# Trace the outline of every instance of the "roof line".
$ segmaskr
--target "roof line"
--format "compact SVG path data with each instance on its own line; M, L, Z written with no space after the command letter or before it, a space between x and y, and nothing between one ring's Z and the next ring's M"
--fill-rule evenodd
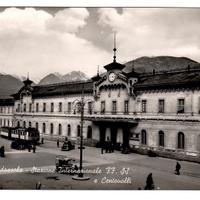
M44 84L36 85L32 87L40 87L40 86L44 87L55 86L59 86L68 84L68 85L72 84L76 84L87 83L94 82L90 79L87 80L83 81L85 80L81 81L76 81L64 82L58 83Z

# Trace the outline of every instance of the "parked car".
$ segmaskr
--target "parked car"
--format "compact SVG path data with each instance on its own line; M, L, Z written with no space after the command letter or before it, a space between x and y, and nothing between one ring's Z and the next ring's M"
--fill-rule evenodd
M69 151L73 149L75 149L75 145L73 145L71 141L65 141L62 146L61 149L61 151Z
M55 160L56 168L56 172L60 173L73 175L77 173L78 171L78 167L74 159L69 158L65 156L59 155L57 156L56 157L56 162Z

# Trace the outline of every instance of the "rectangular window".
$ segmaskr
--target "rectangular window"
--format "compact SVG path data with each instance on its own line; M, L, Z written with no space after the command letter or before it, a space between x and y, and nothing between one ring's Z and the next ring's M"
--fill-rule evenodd
M24 112L26 112L26 104L24 104Z
M92 114L92 102L88 102L88 114Z
M112 101L112 114L116 114L117 110L117 102L116 101Z
M129 101L127 100L125 100L124 103L124 113L127 114L128 114L129 110L129 103L128 105Z
M71 102L68 102L68 113L71 113Z
M102 101L101 104L101 114L104 114L105 112L105 101Z
M62 102L60 102L59 105L59 112L62 112Z
M36 112L39 112L39 103L36 103Z
M43 103L43 112L46 112L46 103Z
M29 112L32 112L32 104L30 102L29 107Z
M160 113L164 113L164 103L165 103L163 99L159 99L158 112Z
M81 113L82 109L81 102L78 102L76 105L77 109L77 113Z
M178 99L178 104L177 113L184 113L184 99Z
M54 103L51 103L51 112L54 112Z
M142 113L146 113L147 101L148 100L142 100Z

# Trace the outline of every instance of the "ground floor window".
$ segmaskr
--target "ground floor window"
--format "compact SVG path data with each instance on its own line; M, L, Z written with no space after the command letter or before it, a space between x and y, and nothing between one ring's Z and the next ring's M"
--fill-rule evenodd
M80 137L81 135L81 129L79 124L77 127L77 137Z
M46 131L46 125L47 124L43 123L43 133L47 132Z
M38 122L36 122L36 126L35 126L38 131Z
M141 144L142 144L146 145L147 143L147 135L146 130L142 130L141 133Z
M178 149L184 149L185 147L185 140L184 133L180 132L178 134Z
M90 126L88 126L87 133L87 138L90 139L92 138L92 127Z
M59 128L58 133L60 135L62 135L62 126L63 125L59 124L59 126L58 130Z
M71 136L71 127L69 123L68 126L68 136Z
M51 123L50 126L50 134L53 134L53 123Z
M164 132L163 131L159 131L159 146L164 147Z

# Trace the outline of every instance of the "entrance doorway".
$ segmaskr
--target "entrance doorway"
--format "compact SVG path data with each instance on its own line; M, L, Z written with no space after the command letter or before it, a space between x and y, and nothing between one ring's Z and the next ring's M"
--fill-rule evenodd
M101 145L104 144L105 140L106 127L104 126L99 126L100 134L100 143Z
M123 129L123 148L129 148L129 142L130 128L126 126L124 126Z
M112 126L111 129L111 141L115 146L117 142L117 127L116 126Z

